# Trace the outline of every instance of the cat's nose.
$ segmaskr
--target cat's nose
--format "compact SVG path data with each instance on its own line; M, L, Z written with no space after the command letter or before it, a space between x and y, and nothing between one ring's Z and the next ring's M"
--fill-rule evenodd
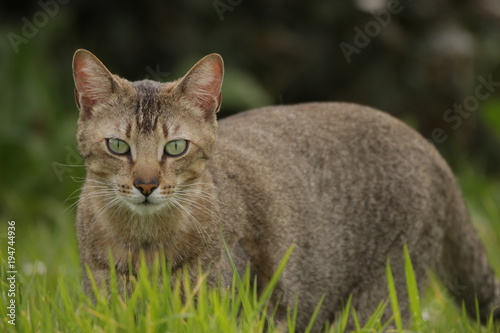
M159 185L159 183L155 180L149 182L145 182L141 180L137 180L139 181L134 182L134 186L145 196L149 196Z

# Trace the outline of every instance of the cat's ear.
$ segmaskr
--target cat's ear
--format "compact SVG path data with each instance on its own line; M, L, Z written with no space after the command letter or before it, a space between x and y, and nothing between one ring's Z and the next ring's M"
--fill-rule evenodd
M75 95L77 106L83 114L84 118L89 118L92 114L93 107L97 104L106 100L120 87L120 84L98 58L88 51L83 49L80 49L75 52L73 59L73 73L75 85Z
M206 119L210 119L212 115L219 111L221 102L221 90L224 72L223 58L218 54L211 54L206 56L193 66L187 74L182 78L178 84L178 87L186 98L187 98L203 111Z

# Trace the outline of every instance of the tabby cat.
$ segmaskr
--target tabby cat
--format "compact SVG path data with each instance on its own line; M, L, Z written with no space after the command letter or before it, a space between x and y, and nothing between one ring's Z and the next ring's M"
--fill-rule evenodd
M303 331L320 299L325 296L317 321L317 329L327 320L333 321L350 295L361 321L369 317L381 301L387 299L386 260L390 258L402 312L408 317L408 310L402 250L405 243L409 248L420 289L426 281L429 268L437 272L459 302L463 301L469 314L475 318L475 296L478 301L481 319L486 320L490 314L500 319L500 285L488 263L484 250L473 227L456 181L450 169L431 144L403 123L384 113L365 106L343 103L316 103L268 107L244 112L217 122L216 113L220 110L224 63L219 55L211 54L200 60L184 77L172 82L162 83L146 80L132 82L110 73L94 55L83 49L74 54L73 67L79 113L77 138L80 152L85 161L87 174L77 212L77 233L82 265L88 265L98 281L108 281L108 250L112 252L117 272L124 275L129 273L129 258L135 266L142 250L149 263L162 252L174 269L185 267L195 275L199 265L210 272L210 283L230 284L232 273L222 236L241 273L248 264L261 289L265 286L286 251L294 243L296 247L275 290L275 299L280 298L276 320L286 320L286 311L299 296L297 329ZM87 293L92 294L88 276L84 272L83 287Z

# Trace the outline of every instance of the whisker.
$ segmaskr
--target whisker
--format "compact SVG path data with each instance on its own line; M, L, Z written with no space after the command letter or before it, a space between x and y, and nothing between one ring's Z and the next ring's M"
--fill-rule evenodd
M181 184L176 187L181 188L190 187L198 185L210 185L214 186L212 185L214 184L202 182L194 182L196 183L188 184Z
M118 212L122 209L122 207L126 204L125 201L123 201L118 205L117 205L114 211L110 217L110 220L114 220L113 219L117 213Z
M193 207L197 208L202 211L211 211L209 208L196 201L188 199L184 197L178 197L175 199L182 203L188 203L192 205ZM214 204L211 208L215 208Z
M185 199L176 198L176 202L177 201L182 204L188 204L192 206L193 208L197 209L201 212L206 214L212 219L219 219L219 215L217 210L213 208L215 208L215 206L212 208L207 207L197 202L191 200Z
M94 179L83 177L79 177L71 176L72 180L76 182L80 182L93 183L104 185L113 186L115 186L115 183L111 181L96 180Z
M102 207L95 215L92 221L92 223L100 219L103 214L107 212L117 201L121 201L119 197L115 197L115 198L111 200Z
M197 191L187 191L183 192L179 192L180 195L187 196L195 197L204 199L208 201L220 203L222 203L221 201L213 196Z
M208 202L215 207L216 207L215 203L223 204L220 200L216 198L212 195L208 193L202 191L192 190L186 190L177 192L180 196L184 197L186 196L199 198L203 199Z
M102 190L94 191L92 192L79 195L76 195L67 199L67 200L69 199L80 198L80 200L86 198L95 196L103 194L110 194L115 195L115 191L111 190L107 189L109 190Z
M74 191L67 197L63 203L64 204L69 200L75 197L72 196L79 191L83 190L81 189L83 188L78 188L78 189Z
M88 167L88 165L83 164L79 165L63 164L64 163L54 162L52 163L59 166L72 167Z
M70 194L72 195L76 192L81 191L84 189L96 189L100 191L103 190L107 190L114 191L115 189L108 186L98 185L89 185L91 186L86 186L78 189L74 191ZM95 190L91 190L90 193L95 192Z
M71 200L78 197L79 199L68 207L66 211L73 209L75 205L88 198L97 197L103 197L108 196L103 194L109 194L109 196L116 195L115 187L115 183L106 181L98 181L93 179L89 179L81 177L71 177L74 181L79 182L81 178L81 180L87 182L83 187L72 192L64 202L65 203L69 200ZM83 189L91 189L88 193L78 195L74 195L79 191L83 191Z
M206 193L208 193L202 186L198 186L198 185L202 185L204 184L208 185L212 185L213 184L205 183L194 183L196 184L182 185L177 186L178 189L181 190L198 191ZM193 186L197 186L199 187L193 188L192 188ZM215 187L211 186L211 189L215 189L213 188Z
M115 193L109 193L97 194L91 193L81 197L76 201L69 206L65 211L68 211L72 209L78 204L83 201L87 199L96 197L97 198L103 198L114 197L115 195Z
M99 181L94 179L86 179L87 182L91 182L104 185L110 185L115 186L115 183L111 181L101 181L103 180Z
M180 212L184 211L194 224L196 228L203 238L204 242L205 241L209 238L209 234L190 212L179 202L178 202L176 198L171 198L171 202L178 208Z
M86 181L86 177L80 177L73 176L69 177L74 181L76 182L80 182L81 183Z

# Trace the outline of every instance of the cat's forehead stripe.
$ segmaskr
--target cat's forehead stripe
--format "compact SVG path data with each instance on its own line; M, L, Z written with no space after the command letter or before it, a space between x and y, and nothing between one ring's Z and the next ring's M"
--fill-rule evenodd
M150 132L156 128L159 116L161 113L161 103L159 97L160 84L153 81L146 80L133 83L137 93L136 102L136 120L139 131L145 133Z
M129 123L127 125L126 133L126 137L129 138L130 138L131 133L132 125L133 124Z
M163 126L162 126L164 137L167 137L168 135L168 127L166 123L163 123Z

